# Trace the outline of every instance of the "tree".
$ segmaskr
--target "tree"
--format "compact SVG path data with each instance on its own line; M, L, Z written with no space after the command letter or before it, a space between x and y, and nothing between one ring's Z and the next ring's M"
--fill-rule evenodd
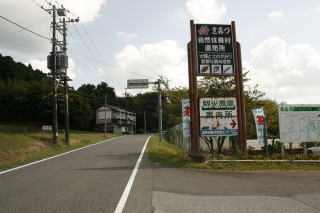
M139 133L143 133L144 129L144 111L145 111L147 119L146 118L147 127L147 131L150 132L158 132L158 93L156 92L146 92L148 93L140 94L140 93L135 96L131 97L132 99L132 105L128 105L130 110L137 113L137 120L136 124L137 126L137 130L138 130L142 131ZM129 101L131 101L130 98Z
M163 86L163 88L161 92L163 96L166 101L163 103L164 119L166 123L169 128L178 124L181 123L182 119L182 112L181 103L183 99L187 99L189 98L188 89L183 87L178 87L170 88L168 79L162 76L161 75L161 79Z
M253 87L246 85L244 93L245 103L246 118L247 130L247 138L256 138L256 129L252 113L252 109L263 107L265 111L266 116L269 118L268 125L269 134L276 136L278 132L278 123L277 102L264 98L265 93L259 90L257 85ZM232 97L236 96L236 90L234 77L223 76L221 77L211 76L209 77L205 77L199 81L198 85L199 97ZM217 150L220 154L225 138L226 137L220 136L222 137L215 137L215 142L216 140L218 148ZM251 80L247 76L248 72L244 72L243 79L244 84ZM209 141L206 138L205 141Z

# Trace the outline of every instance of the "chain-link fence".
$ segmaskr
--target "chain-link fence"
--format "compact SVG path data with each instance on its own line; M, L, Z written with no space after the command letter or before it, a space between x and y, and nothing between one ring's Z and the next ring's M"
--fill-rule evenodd
M179 147L185 150L190 150L191 137L184 137L183 134L183 129L182 124L179 124L173 127L168 130L167 131L164 136L167 141L178 146Z

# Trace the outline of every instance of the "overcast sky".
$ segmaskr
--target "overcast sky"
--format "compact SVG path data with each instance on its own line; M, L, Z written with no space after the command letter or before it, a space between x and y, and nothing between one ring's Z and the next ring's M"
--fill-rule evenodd
M320 18L320 0L315 0L173 0L58 0L74 14L80 17L81 23L69 24L68 36L69 72L73 80L70 84L77 89L81 84L88 83L97 84L104 81L116 89L117 94L123 94L127 79L146 78L154 82L160 74L169 78L171 86L188 86L186 45L190 39L189 19L194 19L196 23L229 24L232 20L236 21L237 37L242 46L243 67L250 72L250 85L258 84L260 89L267 93L267 97L281 102L285 101L292 104L320 104L320 83L320 28L318 22ZM38 68L46 72L46 57L50 51L52 45L46 40L35 36L18 28L0 18L0 54L13 56L15 60L26 64L31 63L34 68ZM0 0L0 15L18 23L44 36L51 37L50 30L51 16L34 3L48 7L46 0Z

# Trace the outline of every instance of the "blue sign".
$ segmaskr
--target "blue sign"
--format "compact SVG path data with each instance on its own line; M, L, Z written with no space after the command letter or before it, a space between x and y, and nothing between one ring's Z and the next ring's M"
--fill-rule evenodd
M239 130L237 129L214 129L208 130L202 129L201 132L201 136L232 136L239 135Z

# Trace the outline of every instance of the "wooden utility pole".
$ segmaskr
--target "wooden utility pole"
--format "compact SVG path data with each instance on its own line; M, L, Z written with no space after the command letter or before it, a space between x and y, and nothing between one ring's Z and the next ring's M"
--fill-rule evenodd
M159 133L160 141L161 143L163 139L162 128L162 105L161 90L161 81L159 78L157 82L158 86L158 99L159 115Z

